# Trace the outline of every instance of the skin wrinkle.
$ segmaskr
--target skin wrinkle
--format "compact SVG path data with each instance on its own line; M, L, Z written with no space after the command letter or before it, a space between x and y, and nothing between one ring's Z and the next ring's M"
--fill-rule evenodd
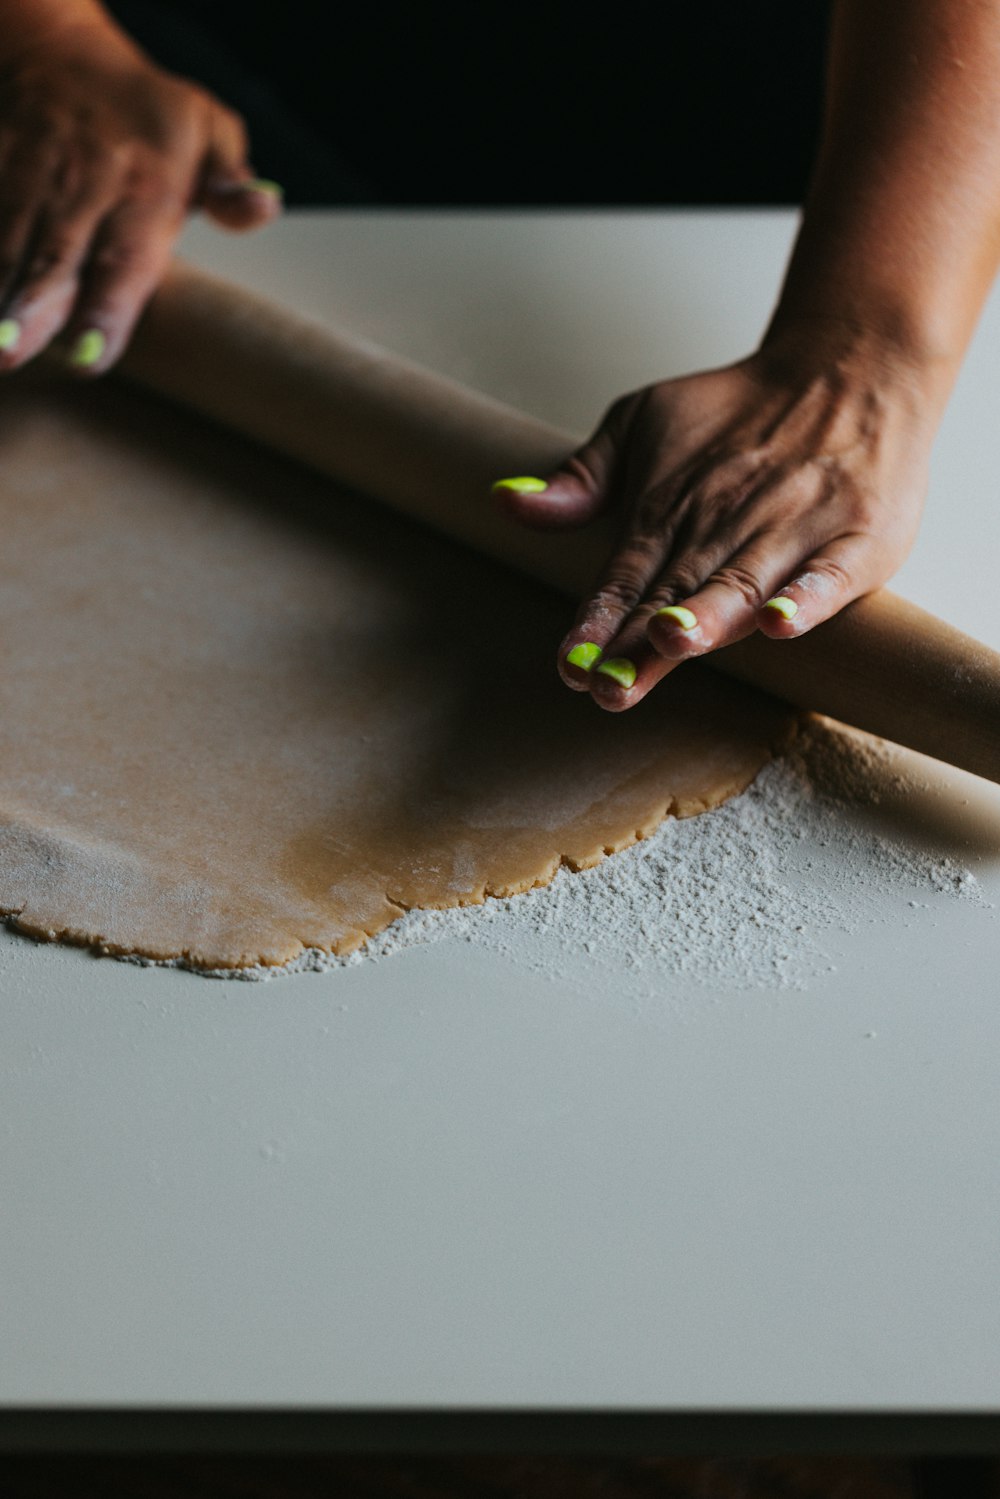
M651 590L647 601L651 615L660 606L689 596L711 578L720 580L730 577L735 578L749 599L759 598L765 591L754 578L752 588L745 587L747 575L738 569L729 571L723 563L702 562L699 566L695 547L686 547L683 554L671 561L669 583L665 586L657 584ZM788 461L774 473L768 472L764 465L759 466L765 477L733 505L731 492L722 487L714 497L720 509L724 505L734 509L741 504L745 507L769 491L779 491L792 475L801 472ZM773 529L773 522L763 520L744 535L741 529L737 533L739 539L716 544L715 550L728 556L754 548ZM703 501L692 505L690 515L706 518L711 507ZM826 476L823 498L828 498L836 492L836 483Z
M813 550L862 530L869 519L852 465L878 462L883 446L883 395L866 381L853 390L846 369L812 374L804 388L776 406L767 401L763 420L743 406L725 427L747 446L719 461L719 444L700 454L640 498L635 507L635 529L608 569L615 586L601 585L602 620L612 628L597 638L606 655L634 658L637 626L653 621L657 606L689 600L702 587L724 588L749 611L756 611L782 585L769 558L789 549L784 572L787 587L794 587L795 573L808 565ZM678 646L676 627L668 626L669 655L676 659L711 647L715 642L699 624L698 636ZM782 511L793 497L803 519L782 545ZM584 605L573 637L596 634L596 616ZM649 538L657 535L663 564L658 577L650 577ZM832 556L819 565L850 587L848 570ZM777 438L776 408L794 450L783 458ZM615 688L592 682L591 689L610 707ZM808 620L782 621L785 635L800 634ZM701 551L721 523L726 528L708 557ZM732 621L728 638L739 638L753 626ZM648 410L649 395L639 404ZM821 451L836 444L839 452ZM774 549L764 543L773 535ZM665 523L664 506L672 513Z

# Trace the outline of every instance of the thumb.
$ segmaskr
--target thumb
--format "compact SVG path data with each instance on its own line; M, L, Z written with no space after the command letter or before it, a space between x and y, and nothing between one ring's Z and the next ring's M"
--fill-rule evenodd
M492 494L502 510L522 525L541 530L581 527L594 519L610 503L619 454L622 450L623 402L616 402L592 436L556 470L543 478L524 476L500 479L492 485Z
M212 99L209 140L204 158L197 204L222 227L238 231L256 228L276 217L282 206L282 191L278 184L255 176L248 160L247 132L241 117Z

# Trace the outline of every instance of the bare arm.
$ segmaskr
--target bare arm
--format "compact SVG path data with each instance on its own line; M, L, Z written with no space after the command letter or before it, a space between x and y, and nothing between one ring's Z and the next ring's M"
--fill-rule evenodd
M1000 258L1000 6L989 0L840 0L834 7L823 136L796 243L777 306L758 350L734 365L649 386L616 401L592 439L540 490L499 489L500 501L524 524L579 526L608 505L622 514L621 543L558 650L562 678L613 711L631 706L680 662L760 630L778 640L799 635L889 579L913 544L924 500L931 443Z
M157 67L113 21L98 0L0 0L0 371L16 368L61 334L68 341L70 362L83 373L101 373L119 356L144 305L165 270L175 240L191 207L201 206L229 228L250 228L272 219L280 205L274 192L254 190L243 121L206 91Z
M769 336L803 323L831 323L881 338L938 380L945 401L1000 262L1000 8L991 0L838 0L832 18L824 131L799 234Z

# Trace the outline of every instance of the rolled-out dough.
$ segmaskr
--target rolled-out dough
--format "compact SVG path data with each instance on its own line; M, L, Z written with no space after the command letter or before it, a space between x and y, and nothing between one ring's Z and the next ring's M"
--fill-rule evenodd
M566 600L197 417L113 381L83 385L40 371L5 383L0 404L0 609L6 645L0 679L0 908L22 932L212 968L285 962L306 947L349 952L412 906L447 907L545 884L561 862L582 868L653 830L666 814L685 816L712 807L747 785L792 723L788 709L701 667L684 667L634 711L608 716L558 681L553 653L569 618Z

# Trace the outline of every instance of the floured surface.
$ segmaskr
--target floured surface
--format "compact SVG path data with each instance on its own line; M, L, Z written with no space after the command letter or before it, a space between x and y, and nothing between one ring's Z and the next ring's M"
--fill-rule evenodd
M954 841L950 851L932 845L918 812L893 826L884 809L907 807L928 788L915 777L904 753L870 736L821 719L808 720L786 754L764 768L748 790L695 821L669 819L644 841L576 876L561 869L547 887L460 911L412 911L356 953L340 958L307 952L286 969L239 969L241 979L266 979L291 971L375 962L428 943L468 942L552 980L588 984L599 991L652 1000L658 1010L690 1004L693 984L728 991L808 989L838 968L831 950L844 933L854 937L871 925L917 927L935 919L943 903L962 901L982 913L984 937L995 931L996 910Z
M412 907L451 907L547 883L562 862L580 868L652 831L670 811L682 817L717 804L748 784L789 726L789 715L765 698L698 669L685 669L636 711L610 716L559 684L552 655L567 620L567 603L190 417L111 382L72 388L37 375L5 385L0 432L3 532L0 596L7 648L0 684L0 905L23 931L212 968L287 962L305 947L347 953Z

